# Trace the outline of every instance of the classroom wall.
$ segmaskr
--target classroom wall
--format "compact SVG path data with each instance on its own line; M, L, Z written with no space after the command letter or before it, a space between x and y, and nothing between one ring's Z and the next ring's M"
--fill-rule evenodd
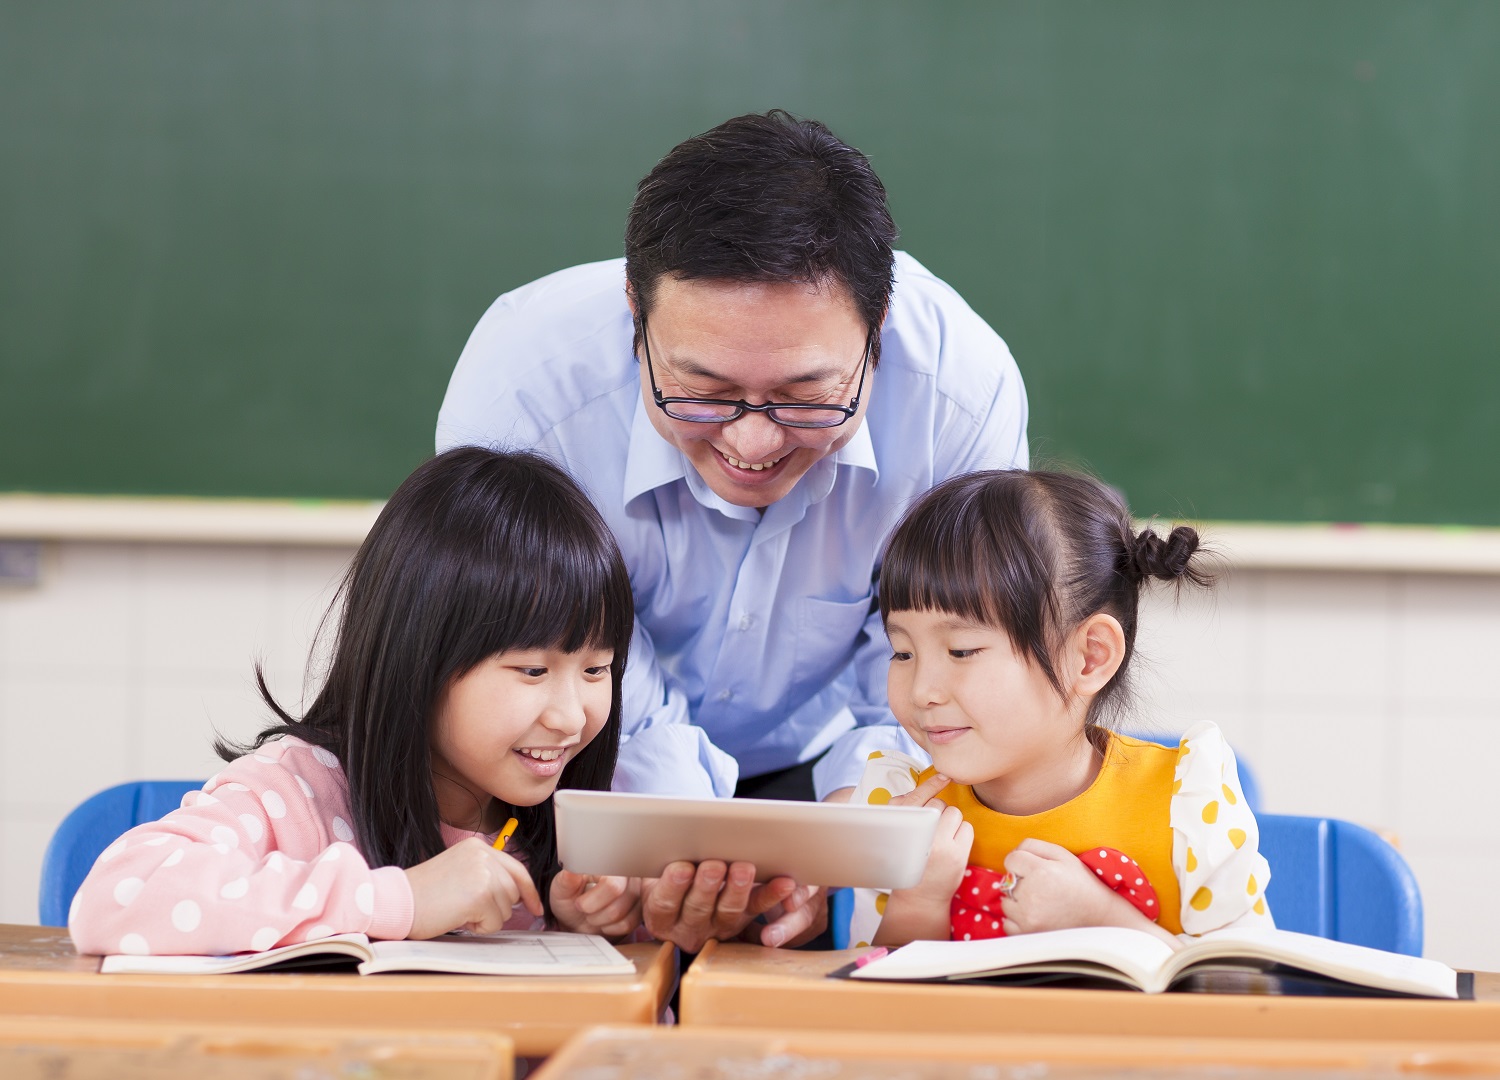
M1487 676L1500 649L1500 575L1241 569L1210 594L1152 598L1143 614L1138 668L1142 723L1176 731L1200 717L1218 721L1259 775L1267 811L1339 815L1396 835L1426 899L1428 953L1456 965L1500 971L1500 935L1494 930L1494 899L1500 891L1500 794L1488 751L1500 713L1500 684ZM104 786L135 778L203 778L217 767L208 743L215 732L244 739L266 719L253 689L251 662L260 657L274 691L294 709L300 699L308 644L352 547L56 541L44 545L40 585L0 592L0 922L34 922L40 858L54 827L73 805Z

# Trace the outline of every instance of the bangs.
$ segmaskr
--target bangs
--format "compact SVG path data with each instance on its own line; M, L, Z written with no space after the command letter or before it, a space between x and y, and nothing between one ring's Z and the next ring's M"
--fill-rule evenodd
M628 577L619 561L607 559L596 538L576 536L576 530L561 530L552 525L524 545L533 558L504 560L498 579L473 582L475 615L471 648L462 650L479 660L499 652L516 649L556 649L571 653L586 649L610 649L623 656L632 632L632 602Z
M543 500L553 505L531 506L488 523L485 530L491 556L465 562L454 603L454 628L461 643L454 656L462 667L468 668L497 653L517 649L556 649L571 653L587 648L612 649L620 659L626 655L633 627L633 604L628 575L605 524L589 509Z
M956 477L928 491L911 508L891 536L882 564L879 592L882 619L897 611L937 611L1005 631L1019 653L1029 656L1056 685L1051 646L1061 621L1051 551L1040 531L1046 514L1038 512L1024 472L985 472Z

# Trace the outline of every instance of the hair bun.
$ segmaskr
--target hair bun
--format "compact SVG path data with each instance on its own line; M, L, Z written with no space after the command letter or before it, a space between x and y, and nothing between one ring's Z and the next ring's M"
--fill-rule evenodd
M1197 582L1202 575L1191 566L1193 557L1200 547L1199 535L1192 527L1177 525L1165 539L1149 527L1135 536L1130 544L1129 565L1138 579L1155 578L1167 581L1175 581L1185 577Z

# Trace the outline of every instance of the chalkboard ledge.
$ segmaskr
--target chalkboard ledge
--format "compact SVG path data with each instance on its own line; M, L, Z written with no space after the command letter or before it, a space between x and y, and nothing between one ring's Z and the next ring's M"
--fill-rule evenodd
M0 494L0 539L46 541L141 542L356 547L383 505L377 502ZM1353 525L1210 522L1196 524L1231 569L1273 569L1326 571L1500 575L1500 529L1462 528L1397 525Z
M384 504L378 501L346 501L0 494L0 539L221 544L252 544L355 547L361 542Z

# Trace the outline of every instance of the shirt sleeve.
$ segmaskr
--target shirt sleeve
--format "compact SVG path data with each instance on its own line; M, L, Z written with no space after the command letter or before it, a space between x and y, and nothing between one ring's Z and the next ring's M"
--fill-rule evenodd
M333 755L308 747L308 770L289 763L285 743L271 743L230 764L201 790L185 794L181 807L160 820L135 827L102 852L74 899L68 925L76 948L83 953L216 954L255 951L336 933L363 932L374 938L404 938L410 929L414 904L404 871L395 867L372 869L352 843L353 829L336 813L326 824L317 802L332 800L343 779ZM330 776L302 776L322 767Z
M1264 894L1271 874L1267 860L1258 852L1258 825L1243 796L1233 753L1215 724L1201 722L1182 735L1169 814L1173 835L1173 863L1182 896L1180 919L1185 934L1198 935L1230 925L1272 927L1274 923Z
M622 692L622 740L612 787L615 791L727 798L733 795L738 778L738 764L735 758L712 743L706 731L691 722L686 694L663 672L648 633L636 622Z
M919 759L902 753L871 752L850 800L853 804L884 805L892 799L915 790L918 777L928 764ZM863 946L871 943L883 918L890 890L855 888L849 938L852 945Z

